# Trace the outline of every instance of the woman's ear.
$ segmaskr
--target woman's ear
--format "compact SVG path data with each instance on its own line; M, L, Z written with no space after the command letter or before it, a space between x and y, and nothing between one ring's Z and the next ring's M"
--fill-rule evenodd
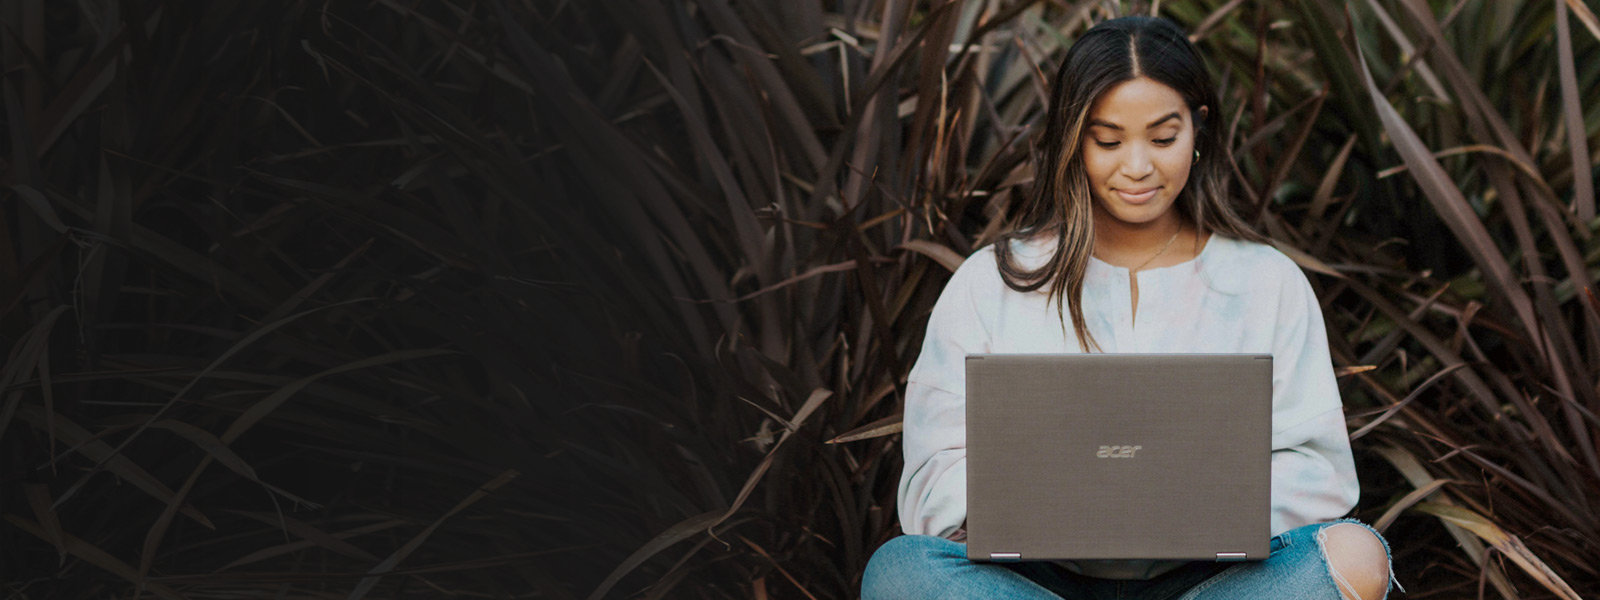
M1202 129L1209 113L1208 106L1203 105L1194 111L1193 112L1193 119L1195 124L1196 130Z

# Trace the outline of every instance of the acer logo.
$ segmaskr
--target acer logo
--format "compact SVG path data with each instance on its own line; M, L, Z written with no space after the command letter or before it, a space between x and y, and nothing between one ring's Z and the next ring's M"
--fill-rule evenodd
M1143 447L1139 445L1100 445L1096 455L1099 458L1134 458L1136 452Z

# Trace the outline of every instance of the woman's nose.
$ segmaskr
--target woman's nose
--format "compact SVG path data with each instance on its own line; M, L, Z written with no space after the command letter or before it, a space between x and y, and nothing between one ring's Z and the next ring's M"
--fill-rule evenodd
M1150 174L1153 170L1153 163L1148 149L1139 147L1136 143L1124 155L1120 168L1121 174L1133 180L1141 180Z

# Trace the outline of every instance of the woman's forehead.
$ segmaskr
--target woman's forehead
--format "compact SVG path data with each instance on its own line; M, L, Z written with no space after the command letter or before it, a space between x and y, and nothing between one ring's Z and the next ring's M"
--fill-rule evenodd
M1146 77L1139 77L1116 84L1096 99L1089 112L1089 125L1124 130L1138 130L1172 124L1181 124L1187 121L1186 103L1180 94L1171 87Z

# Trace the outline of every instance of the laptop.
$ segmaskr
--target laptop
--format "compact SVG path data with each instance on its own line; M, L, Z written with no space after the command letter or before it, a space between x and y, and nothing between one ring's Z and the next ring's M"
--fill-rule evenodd
M1271 355L1240 354L974 354L966 358L968 558L981 561L1137 559L1226 561L1257 560L1268 557L1270 538Z

